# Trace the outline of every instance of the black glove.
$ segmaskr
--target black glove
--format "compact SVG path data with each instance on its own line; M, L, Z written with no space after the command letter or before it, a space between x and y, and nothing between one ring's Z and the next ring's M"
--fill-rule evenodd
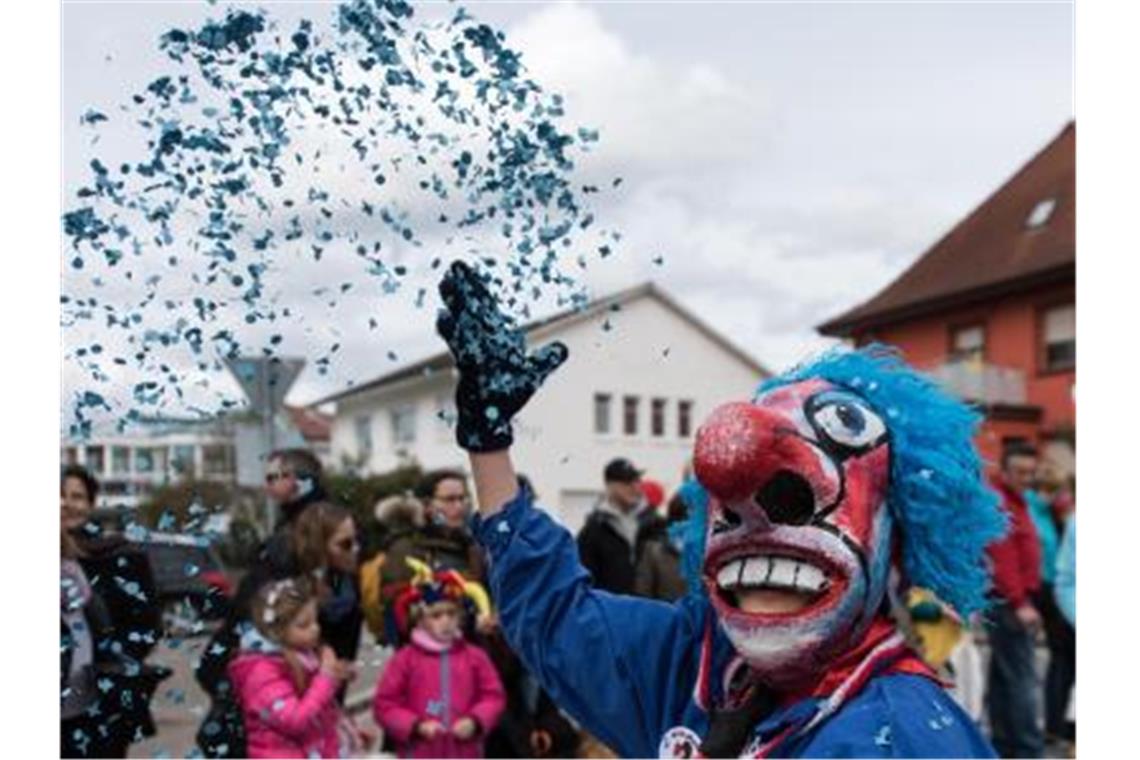
M459 260L452 264L438 287L444 306L437 319L437 331L449 346L460 376L456 397L458 415L456 438L459 446L471 452L489 452L507 449L513 441L511 420L550 374L568 358L568 349L560 342L549 343L528 357L523 333L510 318L501 312L495 299L474 270Z

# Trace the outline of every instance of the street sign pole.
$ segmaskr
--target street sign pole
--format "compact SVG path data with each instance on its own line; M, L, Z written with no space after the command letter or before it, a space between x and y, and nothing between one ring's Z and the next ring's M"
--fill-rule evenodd
M247 397L250 411L261 424L262 433L261 437L263 465L272 451L276 448L276 435L275 420L277 407L283 403L285 396L304 366L304 360L296 358L239 357L227 361L227 365ZM274 519L273 506L267 495L265 502L265 526L267 533L272 531Z

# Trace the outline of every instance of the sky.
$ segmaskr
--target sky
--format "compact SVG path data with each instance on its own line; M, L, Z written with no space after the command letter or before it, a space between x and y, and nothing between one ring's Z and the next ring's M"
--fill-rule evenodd
M652 279L763 365L778 370L828 344L813 327L876 294L1073 119L1073 7L1067 3L987 3L467 2L470 13L503 31L529 73L544 88L564 95L568 121L600 130L600 142L578 164L581 176L600 181L621 177L620 187L599 197L597 215L623 236L619 252L581 273L593 294L602 295ZM194 26L228 7L201 2L112 3L72 0L63 4L63 191L65 208L87 177L92 152L138 154L138 134L108 124L95 146L79 118L90 108L108 112L170 67L155 42L171 26ZM413 305L414 286L391 297L357 289L332 307L298 308L307 318L279 326L282 353L313 357L335 339L342 346L325 376L308 367L290 393L289 402L305 404L443 349L427 309ZM360 278L351 261L329 260L317 268L283 267L276 285L284 302L305 303L315 284ZM98 335L96 326L65 329L65 400L92 381L67 356ZM258 3L281 20L329 18L334 4ZM399 252L412 270L411 280L431 292L430 241L424 249ZM199 377L202 399L234 386L222 375ZM422 16L452 12L453 5L413 3ZM82 276L64 269L63 289L79 287ZM343 185L345 195L362 192L354 178ZM370 330L363 314L375 314L381 327ZM131 298L111 287L103 296Z

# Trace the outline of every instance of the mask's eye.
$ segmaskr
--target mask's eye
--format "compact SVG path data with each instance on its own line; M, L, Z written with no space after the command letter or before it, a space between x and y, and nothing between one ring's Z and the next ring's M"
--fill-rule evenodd
M885 433L885 426L880 417L864 405L854 400L837 399L829 400L818 406L812 411L811 415L817 429L834 442L847 448L862 448L876 443Z

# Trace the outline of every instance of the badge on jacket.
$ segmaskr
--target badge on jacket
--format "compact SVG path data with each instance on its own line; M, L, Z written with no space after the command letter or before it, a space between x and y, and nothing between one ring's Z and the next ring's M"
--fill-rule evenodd
M659 745L658 754L659 758L691 758L696 756L701 742L700 737L691 729L685 726L677 726L668 730L663 736Z

